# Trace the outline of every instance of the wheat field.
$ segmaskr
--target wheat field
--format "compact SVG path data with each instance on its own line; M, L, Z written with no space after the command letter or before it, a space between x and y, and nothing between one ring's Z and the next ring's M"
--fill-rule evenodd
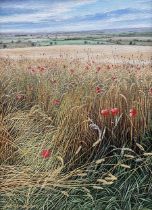
M58 48L58 56L48 56L47 52L38 51L36 57L30 57L26 55L27 50L18 51L16 58L10 55L16 55L13 51L5 50L1 51L0 74L0 186L0 205L3 210L26 209L34 210L38 209L53 210L131 210L147 210L152 208L152 86L150 50L142 53L137 51L131 55L132 47L126 54L125 47L123 53L120 46L119 55L101 52L91 53L96 49L85 51L85 60L82 56L82 52L68 51L60 54ZM35 52L36 47L33 52L29 51L29 55Z

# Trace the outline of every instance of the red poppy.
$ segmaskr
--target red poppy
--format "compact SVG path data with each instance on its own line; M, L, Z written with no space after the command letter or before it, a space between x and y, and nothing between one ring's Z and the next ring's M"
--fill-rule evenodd
M36 73L36 69L35 68L31 68L31 73L34 73L32 74Z
M98 85L96 88L96 93L101 93L102 91L102 90Z
M101 110L101 116L102 114L105 118L106 117L110 115L110 111L107 109L103 109L105 110Z
M137 110L135 108L131 108L133 109L130 109L130 115L129 113L130 117L135 117L137 114Z
M152 88L149 89L149 94L152 95Z
M116 79L115 75L114 77L113 75L112 80L115 81Z
M70 73L73 74L74 74L74 69L70 69Z
M111 113L114 117L115 116L119 114L119 109L117 108L113 108L111 109Z
M57 82L57 80L51 80L52 84L56 84Z
M41 156L44 158L49 158L51 154L51 151L48 149L44 149L43 151L42 149Z
M96 69L97 69L97 71L98 73L101 69L102 68L98 66Z
M19 100L23 99L23 95L21 94L17 94L16 97L17 100Z
M89 70L89 66L87 66L86 65L85 70Z
M39 67L39 71L42 72L46 71L45 70L45 67Z
M57 105L56 106L60 105L60 100L56 99L53 100L53 105Z

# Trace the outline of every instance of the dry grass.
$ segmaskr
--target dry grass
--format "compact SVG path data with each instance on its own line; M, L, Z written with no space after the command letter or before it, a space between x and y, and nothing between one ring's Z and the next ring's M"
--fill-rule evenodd
M83 46L85 45L67 45L59 46L55 45L57 46L34 47L30 48L31 47L24 48L6 49L2 49L0 53L1 58L2 57L19 58L30 58L34 59L41 58L61 58L61 57L69 60L70 59L78 59L82 61L83 62L88 60L88 58L91 59L107 64L108 63L127 63L133 59L136 63L149 60L151 58L152 50L151 46L144 46L112 45L93 45L90 47L89 45Z

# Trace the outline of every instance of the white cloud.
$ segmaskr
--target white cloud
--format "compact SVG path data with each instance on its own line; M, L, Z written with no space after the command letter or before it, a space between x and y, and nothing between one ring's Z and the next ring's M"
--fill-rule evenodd
M76 0L72 2L63 2L65 1L55 3L51 5L52 4L41 4L37 5L35 4L31 5L28 3L23 3L19 5L13 5L11 6L10 4L6 5L5 4L0 7L5 8L11 8L22 9L20 8L29 9L38 9L36 12L27 14L16 14L12 15L2 16L0 20L0 23L21 23L25 22L30 23L37 23L42 21L42 22L48 19L54 20L57 21L65 20L73 17L72 14L72 10L75 9L80 6L90 4L95 2L98 0L81 0L83 1L77 0L76 2Z
M92 7L91 3L99 2L99 0L75 0L63 1L59 0L57 1L48 2L42 0L40 4L36 4L36 1L32 1L31 5L28 0L26 3L25 1L18 4L13 5L9 3L4 5L4 3L0 5L2 9L9 8L20 9L24 9L28 11L27 9L32 9L33 11L32 13L30 10L28 14L23 13L21 14L14 13L13 15L9 15L1 16L0 22L1 24L1 31L10 32L14 31L19 32L23 31L24 32L28 32L32 30L34 32L44 31L48 32L53 30L54 31L71 31L86 30L90 30L116 28L122 28L125 21L129 23L129 21L133 21L139 19L139 23L136 25L140 25L140 21L142 24L142 19L148 19L152 18L152 15L148 13L143 13L146 11L142 8L137 8L140 12L132 14L127 14L115 15L115 9L117 10L121 9L122 10L128 9L128 5L124 4L119 4L116 6L110 6L110 2L111 1L107 0L107 6L101 8L101 1L100 6ZM38 28L33 27L33 29L29 28L20 29L23 27L23 23L27 23L30 27L30 23L40 23L42 27ZM94 20L93 15L94 17L97 13L102 14L111 13L108 18L105 16L106 18L102 20ZM90 5L89 9L82 10L83 5ZM51 26L48 27L43 27L41 23L46 23ZM134 4L129 7L134 10L135 6ZM57 22L56 26L53 26L55 21ZM9 29L9 23L12 27L12 29ZM14 26L18 24L19 29ZM90 20L86 17L90 15ZM150 25L150 20L149 23L146 23L148 26ZM135 24L132 24L132 27L135 27ZM127 26L131 27L131 24Z
M114 24L115 23L101 22L93 22L91 23L83 23L86 25L80 24L73 24L59 27L54 27L53 29L53 33L54 31L59 32L64 32L79 31L96 30L109 29L113 29L118 28L116 29L127 28L134 28L147 27L151 27L151 24L149 23L137 23L132 24L132 23L125 25L121 25L119 22ZM27 33L31 32L29 33L48 32L52 32L52 27L45 27L41 29L33 29L29 30L28 28L22 29L9 29L1 30L1 33Z
M25 23L23 22L28 23L36 23L46 20L50 18L53 20L56 20L56 18L65 13L69 11L68 8L56 8L52 9L44 10L43 12L39 12L27 14L22 14L14 15L4 16L0 19L0 23Z
M141 17L141 13L137 14L129 14L131 15L126 14L122 16L118 17L109 18L108 21L111 22L116 22L120 21L118 22L125 21L130 21L139 20L139 21L144 18L144 19L148 18L146 19L151 19L152 18L152 14L145 14L144 17Z

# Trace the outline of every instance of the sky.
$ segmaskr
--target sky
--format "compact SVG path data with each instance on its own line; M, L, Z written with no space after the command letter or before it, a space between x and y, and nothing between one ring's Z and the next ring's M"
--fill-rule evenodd
M152 0L0 0L0 32L20 32L24 33L31 32L48 32L71 31L83 31L92 30L131 28L152 27Z

